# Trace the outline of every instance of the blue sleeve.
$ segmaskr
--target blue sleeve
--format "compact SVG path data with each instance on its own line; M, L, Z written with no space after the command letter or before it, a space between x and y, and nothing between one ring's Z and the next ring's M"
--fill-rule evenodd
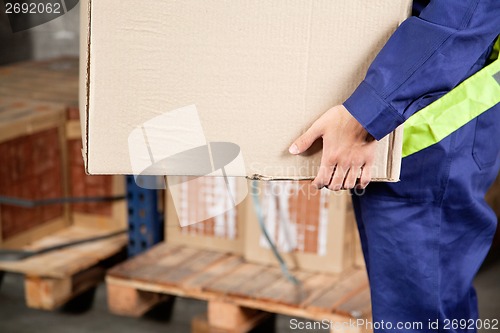
M354 92L344 105L372 136L379 140L391 132L418 110L421 100L446 93L451 90L475 71L479 60L484 56L500 33L500 0L432 0L419 14L408 19L400 26L377 56L368 71L365 79Z

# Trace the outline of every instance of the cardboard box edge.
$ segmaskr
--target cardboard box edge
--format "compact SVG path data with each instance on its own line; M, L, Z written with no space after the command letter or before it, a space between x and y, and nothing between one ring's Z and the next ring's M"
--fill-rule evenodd
M91 50L91 10L92 0L81 0L80 27L80 32L81 36L80 41L80 64L79 73L80 77L79 100L80 118L82 137L82 157L84 161L85 169L86 173L89 174L89 166L88 151L89 147L88 143L89 139L89 128L88 123L90 103L90 72Z

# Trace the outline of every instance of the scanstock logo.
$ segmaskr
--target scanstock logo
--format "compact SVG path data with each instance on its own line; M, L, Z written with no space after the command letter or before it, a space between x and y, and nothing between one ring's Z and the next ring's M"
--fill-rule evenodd
M57 18L65 14L75 7L79 2L79 0L2 0L3 11L7 16L9 20L12 32L17 32L29 29L41 25Z
M238 145L230 142L214 142L207 140L204 133L200 116L196 105L189 105L177 109L164 112L133 128L128 138L129 156L136 183L140 187L148 189L164 189L168 187L181 227L208 220L229 212L244 200L248 192L246 177L232 177L227 175L245 175L246 171L242 152ZM166 183L148 175L166 175ZM201 206L196 202L205 202Z

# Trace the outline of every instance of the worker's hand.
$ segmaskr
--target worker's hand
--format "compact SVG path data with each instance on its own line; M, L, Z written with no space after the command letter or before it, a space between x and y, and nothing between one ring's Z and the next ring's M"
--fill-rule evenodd
M323 150L320 169L313 183L317 188L327 187L331 190L351 189L355 187L364 189L371 180L371 171L377 142L348 111L342 104L332 108L325 113L300 137L293 143L289 150L291 154L297 155L307 150L315 140L321 137L323 141Z

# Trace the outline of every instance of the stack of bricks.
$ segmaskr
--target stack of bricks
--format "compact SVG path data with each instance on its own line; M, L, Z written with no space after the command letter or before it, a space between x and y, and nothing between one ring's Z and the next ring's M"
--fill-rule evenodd
M325 255L329 205L328 192L324 191L318 191L312 192L308 190L307 182L283 182L279 183L265 183L263 186L263 192L261 203L266 224L274 236L278 246L282 251L289 252L314 253L320 255ZM261 245L267 246L263 239L261 239Z
M350 197L346 192L334 194L326 190L320 191L311 189L309 180L300 182L258 182L258 189L261 212L269 235L278 248L289 266L307 271L322 272L340 272L355 265L361 265L362 259L355 236L355 226ZM223 179L211 177L201 177L185 182L189 177L180 177L171 183L182 185L171 186L167 198L166 221L166 238L168 243L182 245L243 255L247 261L260 264L277 265L277 261L261 231L252 196L249 194L243 202L234 208L229 197L225 203L224 196L226 185ZM228 182L233 190L242 184L229 177ZM248 191L253 184L247 183ZM187 225L200 220L204 220L199 223ZM175 201L174 196L182 199Z
M182 225L188 225L181 229L181 233L187 235L199 235L218 238L236 239L238 233L236 221L238 217L237 210L231 207L232 203L229 197L224 195L225 183L223 178L219 177L202 177L184 184L181 195L182 199L182 206L177 209L179 219ZM219 211L223 213L213 217L205 218L211 216L213 211ZM228 182L233 182L234 179L228 179Z
M0 155L2 159L0 166L0 195L15 198L31 200L37 200L64 197L63 169L63 157L64 143L60 134L64 129L64 107L57 104L40 103L18 98L6 98L0 96ZM11 205L0 205L1 240L9 239L18 235L25 231L41 225L47 222L64 216L64 208L62 204L56 204L27 208Z
M1 171L0 194L7 196L24 199L35 200L63 197L63 185L61 181L62 168L61 161L61 150L57 128L53 128L31 135L17 138L0 144L0 155L3 161ZM46 205L28 209L4 204L0 209L0 220L2 224L2 237L8 239L24 231L46 222L62 216L64 212L63 205Z
M185 176L171 177L167 178L183 184L176 187L170 187L166 197L167 201L165 213L165 238L168 243L175 244L181 244L199 248L216 250L238 254L243 254L244 247L243 226L244 215L242 210L244 205L240 205L236 208L232 207L232 200L226 193L226 184L224 179L220 177L199 177L195 179ZM235 178L228 178L229 187L235 188L240 185ZM178 199L174 205L173 192Z
M24 133L8 140L3 139L5 133L0 133L0 155L2 159L0 166L0 195L33 200L70 196L79 197L98 197L114 195L117 187L113 187L114 176L89 176L85 174L81 150L81 138L78 105L78 86L79 64L77 58L62 58L39 62L26 62L0 67L0 101L4 101L0 106L0 128L9 123L16 124L16 117L22 119L25 106L13 104L12 99L22 104L30 104L40 114L51 113L43 109L49 105L58 105L60 109L61 123L59 127L49 128L36 132L28 128ZM101 226L116 210L111 202L92 202L67 205L47 205L34 208L24 208L7 205L0 205L0 243L8 240L56 218L64 219L67 224L74 223L77 215L83 214L86 223L97 217ZM12 114L23 111L13 118Z
M324 189L319 190L310 185L310 181L284 181L280 182L263 182L259 184L260 215L271 239L289 266L308 271L338 273L353 266L357 262L356 255L356 249L359 245L355 236L355 225L350 196L347 192L334 193ZM260 229L257 213L257 209L251 200L247 200L247 207L245 223L245 259L251 262L276 265L277 262L271 250L269 243Z

